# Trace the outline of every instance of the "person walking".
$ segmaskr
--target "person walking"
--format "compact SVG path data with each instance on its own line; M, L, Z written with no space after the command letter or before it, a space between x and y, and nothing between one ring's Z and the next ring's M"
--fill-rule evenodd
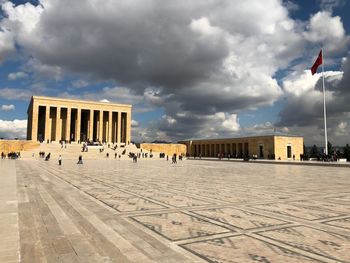
M62 164L62 159L61 155L59 155L58 162L61 167Z
M83 164L82 157L82 155L79 155L77 164Z

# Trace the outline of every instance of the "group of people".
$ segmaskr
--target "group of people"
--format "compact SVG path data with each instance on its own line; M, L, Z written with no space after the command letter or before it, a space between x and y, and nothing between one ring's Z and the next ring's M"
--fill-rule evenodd
M20 152L11 152L7 153L7 156L3 151L1 154L1 159L5 159L7 157L9 159L16 159L21 157L20 154Z
M45 156L45 152L41 151L40 150L39 155L40 158L44 158Z

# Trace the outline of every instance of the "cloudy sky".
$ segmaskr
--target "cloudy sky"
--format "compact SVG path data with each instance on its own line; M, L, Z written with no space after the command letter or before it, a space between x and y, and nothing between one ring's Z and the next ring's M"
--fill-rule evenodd
M11 1L1 0L0 34L0 137L24 137L26 128L26 111L31 95L39 95L98 100L133 104L133 125L132 134L135 141L167 140L172 141L189 138L228 137L256 134L267 134L275 131L305 136L306 145L323 143L323 118L321 69L313 77L309 70L323 45L325 53L325 69L329 140L335 145L350 143L350 18L350 1L344 0L263 0L234 1L230 0L179 0L175 1L153 0L67 0Z

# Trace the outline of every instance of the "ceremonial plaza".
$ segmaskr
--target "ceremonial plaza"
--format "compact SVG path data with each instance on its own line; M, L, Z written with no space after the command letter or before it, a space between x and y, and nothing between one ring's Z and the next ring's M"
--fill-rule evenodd
M132 106L122 104L33 96L28 106L28 121L27 140L0 141L0 152L20 152L20 159L0 159L0 262L162 262L171 263L194 262L228 263L237 262L350 262L350 165L344 164L307 162L299 160L303 150L303 137L277 134L233 138L191 139L169 144L133 143L131 135L131 118ZM171 161L166 158L175 154L185 156L182 160ZM42 152L51 156L47 161L38 154ZM131 154L139 157L136 162L130 158ZM244 160L244 156L254 156L254 159ZM77 164L79 154L84 162Z

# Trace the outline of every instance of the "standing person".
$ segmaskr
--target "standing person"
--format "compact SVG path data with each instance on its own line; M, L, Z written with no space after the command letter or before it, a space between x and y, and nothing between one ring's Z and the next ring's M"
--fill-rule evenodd
M173 154L172 160L172 164L176 164L177 163L176 158L176 154Z
M78 161L77 164L83 164L82 157L82 155L79 155Z
M58 160L60 167L62 164L62 158L60 154Z

